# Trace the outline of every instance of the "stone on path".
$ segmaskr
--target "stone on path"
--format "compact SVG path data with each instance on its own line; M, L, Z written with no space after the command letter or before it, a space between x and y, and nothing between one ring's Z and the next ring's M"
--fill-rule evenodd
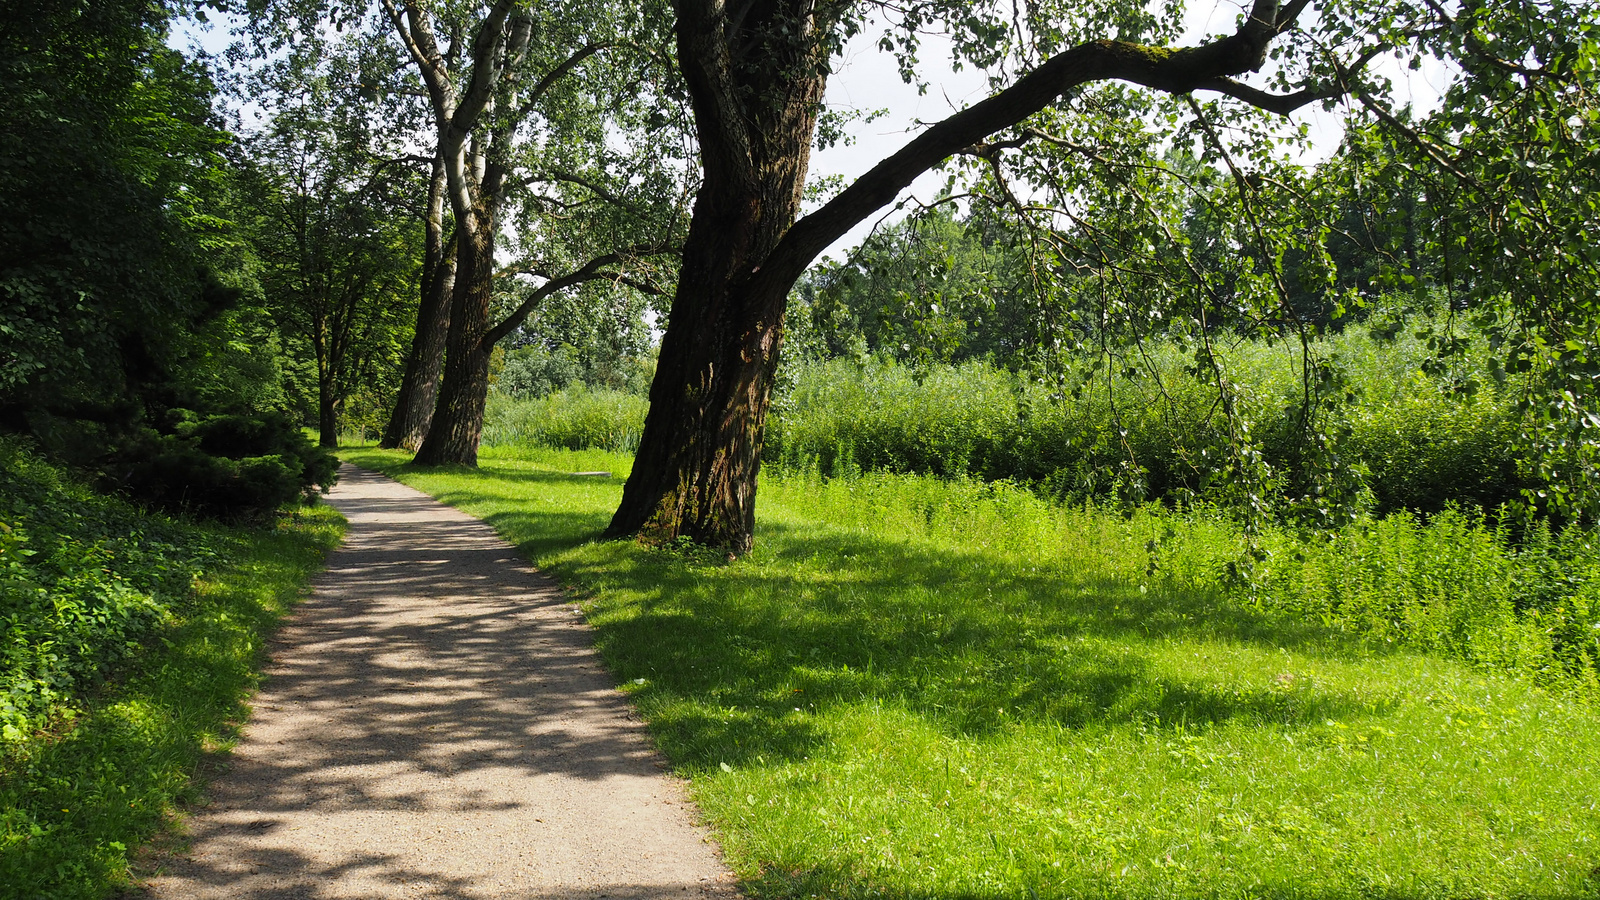
M592 648L589 631L556 586L521 559L484 524L381 476L345 465L329 501L351 520L347 540L275 640L267 678L242 741L188 826L193 843L149 883L150 896L164 900L299 898L618 898L622 900L738 896L707 832L698 826L681 784L662 774L663 764Z

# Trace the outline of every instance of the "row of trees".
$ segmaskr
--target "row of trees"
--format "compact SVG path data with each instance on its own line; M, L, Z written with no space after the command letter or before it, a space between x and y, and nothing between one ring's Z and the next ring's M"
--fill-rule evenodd
M850 0L692 0L639 4L378 0L376 7L311 0L217 2L249 16L236 52L238 115L264 117L236 147L233 168L202 161L183 172L235 171L228 243L301 358L314 357L325 442L337 427L338 405L387 366L401 373L385 442L416 449L418 463L474 463L493 351L543 305L572 291L626 291L653 298L666 322L642 445L610 531L749 549L759 457L793 287L823 249L936 165L951 170L997 259L950 260L946 274L924 278L891 257L862 276L903 282L900 314L878 317L906 351L941 357L972 351L1021 361L1058 341L1136 342L1157 330L1192 343L1198 372L1225 382L1209 343L1220 325L1279 331L1305 342L1370 287L1430 285L1487 320L1510 369L1539 371L1526 403L1526 462L1544 476L1550 504L1593 509L1600 286L1592 244L1598 113L1593 88L1600 25L1591 6L1558 0L1389 1L1376 6L1257 0L1227 33L1175 47L1182 12L1114 1L890 4ZM802 206L827 80L846 43L869 28L914 80L921 33L944 31L960 63L989 71L994 95L925 129L809 213ZM204 76L158 44L159 14L131 4L118 14L142 35L126 67L138 83L187 78L195 121L206 121ZM1285 160L1282 117L1317 102L1347 115L1343 151L1311 175ZM9 335L85 328L66 287L47 308L9 260L4 271ZM1450 83L1438 111L1410 111L1394 103L1387 63L1445 65ZM105 22L63 3L56 32L7 31L25 61L37 46L79 53L65 36ZM1330 368L1304 354L1306 452L1317 452L1317 409L1339 394ZM6 369L12 411L52 392L33 348ZM172 301L140 323L199 322L207 292ZM179 230L144 229L140 239L194 248L206 239L204 215ZM194 148L161 159L224 155L219 131L193 126ZM1221 475L1246 479L1249 438L1241 433ZM168 220L201 192L160 187ZM105 132L128 167L147 164L121 135ZM991 300L957 317L913 313L956 308L980 295ZM109 270L72 251L62 270ZM124 337L96 323L81 345ZM15 121L47 119L36 105Z

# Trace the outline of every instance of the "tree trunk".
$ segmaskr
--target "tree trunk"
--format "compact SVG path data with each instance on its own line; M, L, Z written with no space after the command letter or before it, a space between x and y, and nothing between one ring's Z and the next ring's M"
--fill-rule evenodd
M425 252L418 313L413 340L395 407L382 436L380 448L416 451L427 433L434 411L447 342L457 259L455 240L446 240L444 231L445 173L442 160L435 157L425 225Z
M334 389L327 379L323 379L323 383L319 387L319 443L322 448L336 449L339 445L339 427L338 404Z
M1340 93L1338 85L1311 85L1293 94L1270 94L1230 80L1264 66L1270 42L1289 27L1307 4L1258 0L1236 34L1194 47L1171 50L1115 41L1091 41L1060 52L996 94L931 126L803 220L794 222L829 61L828 34L843 8L803 0L748 0L732 18L720 0L675 0L678 58L695 116L704 175L632 476L607 533L657 540L682 536L739 553L749 550L753 536L756 481L770 390L783 330L782 312L788 291L818 253L940 161L963 150L984 158L1002 149L978 143L1024 120L1082 84L1116 78L1173 94L1212 89L1281 114ZM1034 134L1008 142L1017 147Z
M782 339L788 284L756 277L794 220L804 186L817 108L826 83L826 65L816 65L817 48L801 43L768 59L740 58L724 34L720 13L697 14L690 3L679 3L679 52L695 110L704 171L650 397L651 403L635 464L607 534L636 534L652 542L682 536L736 553L748 552L753 538L755 495L766 417ZM768 18L749 22L754 29L785 13L769 6L755 12Z
M706 316L716 327L697 334L668 330L662 344L640 450L608 533L617 535L637 533L646 540L667 540L681 535L740 554L749 550L754 527L755 489L771 387L781 346L785 292L753 292L730 274L753 268L749 238L757 236L759 202L747 202L712 216L703 212L713 200L702 195L685 250L684 273L673 304L672 315Z
M462 228L459 224L455 235L460 248L451 307L445 363L435 411L426 435L413 461L420 465L476 465L486 404L491 344L485 344L494 273L494 245L492 228Z

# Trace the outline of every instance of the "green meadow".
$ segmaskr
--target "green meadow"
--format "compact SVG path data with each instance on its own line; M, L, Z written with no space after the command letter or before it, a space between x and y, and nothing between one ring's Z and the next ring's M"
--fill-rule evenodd
M876 473L841 479L771 469L762 484L756 550L735 562L694 546L652 548L600 539L631 463L624 454L515 447L487 448L477 470L411 469L402 454L357 448L343 454L485 519L574 592L614 673L693 792L752 896L765 898L1298 897L1594 897L1600 890L1600 739L1591 655L1540 626L1511 590L1525 555L1467 516L1368 522L1296 558L1290 534L1268 533L1279 573L1242 588L1225 573L1244 541L1225 515L1055 505L1009 485ZM1334 590L1336 573L1384 570L1390 579L1349 576Z

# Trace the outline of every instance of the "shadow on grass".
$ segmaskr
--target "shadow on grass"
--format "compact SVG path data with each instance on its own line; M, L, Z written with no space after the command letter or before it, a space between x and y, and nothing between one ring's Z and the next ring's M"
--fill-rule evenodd
M612 511L604 493L594 493L592 511L551 511L525 497L528 484L571 485L583 477L488 464L451 473L471 477L471 487L441 490L440 500L481 511L486 521L559 577L593 593L591 616L601 649L619 680L639 683L634 694L675 763L691 771L754 758L800 758L815 748L811 712L840 704L887 702L904 706L951 735L983 736L1020 721L1083 729L1135 722L1154 727L1242 723L1294 728L1374 714L1371 702L1321 686L1272 682L1246 686L1177 679L1160 671L1152 659L1167 642L1214 642L1338 654L1337 636L1305 622L1277 619L1228 603L1215 593L1158 588L1144 593L1132 582L1045 565L1025 572L994 557L874 535L763 524L753 557L730 565L625 542L598 542ZM400 477L439 471L389 467Z
M984 735L1021 721L1083 729L1136 721L1149 726L1201 726L1237 722L1299 727L1375 713L1370 702L1324 688L1290 687L1268 680L1251 688L1164 678L1151 661L1152 648L1166 641L1217 641L1324 653L1331 635L1302 623L1275 622L1202 593L1142 592L1133 584L1051 571L1016 572L978 554L952 553L895 540L777 526L763 528L755 558L725 566L625 542L596 542L609 514L552 513L503 507L485 519L564 580L593 592L591 615L603 653L620 681L640 682L634 693L673 761L690 771L757 758L800 758L815 749L811 712L844 703L898 703L952 735Z

